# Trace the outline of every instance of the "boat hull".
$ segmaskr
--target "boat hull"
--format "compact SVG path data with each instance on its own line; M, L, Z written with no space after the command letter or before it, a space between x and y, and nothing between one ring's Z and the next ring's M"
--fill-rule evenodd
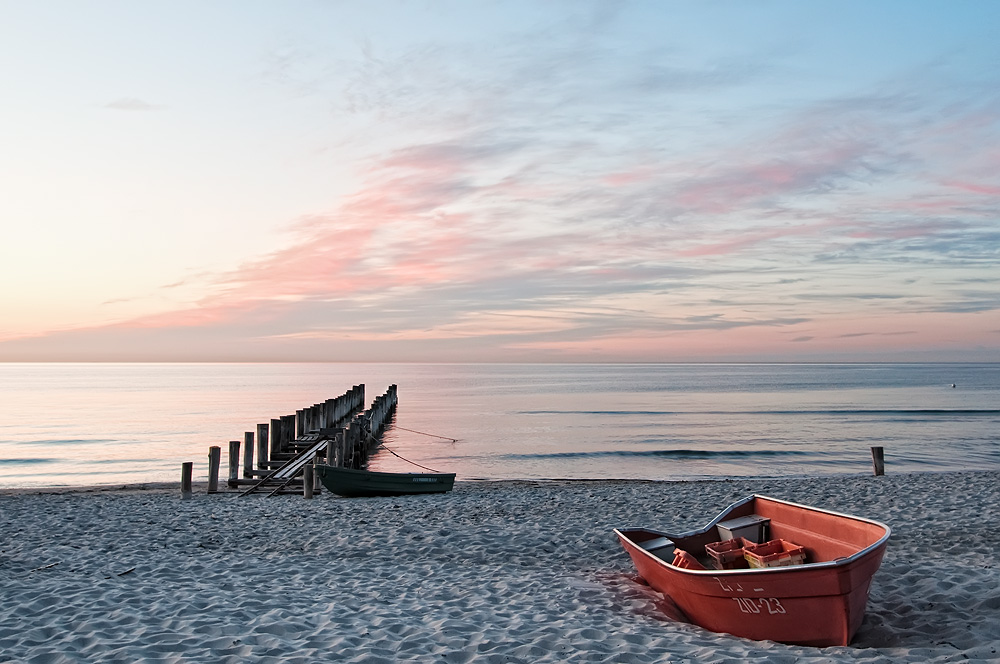
M706 535L728 512L724 512L704 530L677 537L644 529L623 529L615 531L641 577L653 588L669 596L690 621L709 630L757 640L770 640L791 644L817 646L848 645L862 623L873 576L880 566L889 535L889 527L867 520L815 510L826 516L818 520L825 529L834 529L832 536L816 532L814 540L821 543L811 550L816 557L824 537L831 540L838 533L861 533L855 537L871 540L867 546L858 546L854 553L811 564L757 569L706 570L678 568L640 545L661 536L692 549L691 542L704 541ZM809 541L801 522L797 538ZM799 521L809 523L807 511ZM783 503L801 510L814 509ZM842 530L835 531L839 522Z
M443 493L453 489L455 474L443 473L389 473L336 467L320 464L316 469L322 483L326 489L340 496L351 497L399 496L416 494Z

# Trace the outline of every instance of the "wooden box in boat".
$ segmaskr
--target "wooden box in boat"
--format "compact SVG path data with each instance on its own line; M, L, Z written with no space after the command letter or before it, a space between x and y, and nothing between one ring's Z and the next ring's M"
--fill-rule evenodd
M890 535L890 528L879 522L756 495L733 504L702 529L678 535L642 528L623 528L614 530L641 577L655 589L669 596L691 622L710 630L753 639L814 646L848 645L862 622L872 579L879 567ZM753 515L768 519L769 538L793 542L805 549L806 564L752 569L692 569L690 565L676 566L670 562L679 548L699 560L707 560L705 546L721 539L718 522Z

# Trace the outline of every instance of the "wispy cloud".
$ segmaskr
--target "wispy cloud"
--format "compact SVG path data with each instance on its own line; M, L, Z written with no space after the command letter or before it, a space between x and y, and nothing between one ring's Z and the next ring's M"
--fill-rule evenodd
M132 97L123 97L110 102L104 105L105 108L122 111L138 111L142 112L163 110L166 106L152 104L141 99Z

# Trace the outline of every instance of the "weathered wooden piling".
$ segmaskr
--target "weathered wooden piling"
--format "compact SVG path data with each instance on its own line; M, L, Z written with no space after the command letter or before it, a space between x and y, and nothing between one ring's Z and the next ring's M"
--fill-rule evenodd
M232 487L236 485L236 481L239 475L240 449L240 441L236 440L232 441L229 441L229 468L227 485Z
M874 473L875 476L884 476L884 452L883 447L873 447L871 449Z
M285 454L289 453L289 447L291 442L296 439L295 432L295 415L286 415L280 417L281 434L280 439L280 453Z
M260 470L267 470L269 459L268 448L268 437L269 425L265 423L259 423L257 426L257 467Z
M216 493L218 490L218 483L221 458L221 448L217 446L213 446L209 448L209 454L208 493Z
M339 465L335 462L337 458L336 453L339 439L343 436L341 431L328 438L327 439L327 443L325 455L325 461L327 465L334 466Z
M252 479L253 475L253 464L254 442L254 432L245 432L244 435L243 472L243 479Z
M193 498L192 478L193 470L193 462L182 462L181 487L180 491L182 500L189 500Z
M306 499L312 499L314 494L314 482L313 478L314 474L314 461L306 464L303 470L303 497Z
M280 419L272 418L270 421L270 447L269 458L273 460L277 458L277 456L280 452L281 422Z

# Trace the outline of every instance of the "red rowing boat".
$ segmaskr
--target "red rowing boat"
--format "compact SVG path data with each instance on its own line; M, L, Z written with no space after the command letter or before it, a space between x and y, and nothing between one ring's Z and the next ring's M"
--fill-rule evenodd
M668 596L691 622L710 630L757 640L770 640L791 644L818 646L847 645L861 625L873 576L878 570L891 532L889 527L873 520L841 514L757 495L735 502L702 529L678 535L641 528L623 528L614 530L642 577L652 587Z

